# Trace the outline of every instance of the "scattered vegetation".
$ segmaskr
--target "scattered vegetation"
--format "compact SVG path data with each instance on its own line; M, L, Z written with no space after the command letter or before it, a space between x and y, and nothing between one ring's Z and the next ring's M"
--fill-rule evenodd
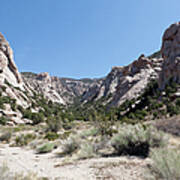
M92 129L84 130L80 135L80 137L85 138L91 136L96 136L98 133L98 129L96 128L90 128Z
M48 180L48 178L39 178L36 174L32 173L28 173L28 175L23 175L22 173L20 174L19 174L15 173L17 174L12 174L6 164L5 163L2 165L0 165L0 180Z
M0 119L0 125L6 125L8 121L8 118L4 117L6 116L1 116Z
M57 133L53 132L49 132L45 135L45 139L48 139L49 141L53 141L59 138L59 135Z
M88 142L87 143L83 143L80 148L80 150L78 154L78 159L86 159L96 157L97 155L95 151L95 149L92 143Z
M125 126L120 128L118 134L114 135L114 136L111 141L111 143L115 150L118 155L125 154L131 155L135 155L147 157L151 148L158 147L163 147L166 143L167 142L165 136L162 132L157 131L156 129L151 126L147 126L138 124L136 125L131 125Z
M152 151L150 156L153 161L153 163L149 166L148 171L146 174L146 179L149 180L158 180L156 179L163 180L179 180L180 178L180 170L179 172L180 166L180 154L179 150L174 149L170 149L162 148L160 149L156 149Z
M80 148L80 142L79 142L77 137L72 137L70 138L65 142L63 146L63 150L61 154L64 155L70 155L74 152Z
M55 144L51 143L48 143L44 144L37 149L37 153L41 153L39 154L44 153L48 153L52 151L55 147Z
M29 144L30 142L36 138L36 135L34 134L25 134L27 135L22 134L18 136L15 138L15 145L18 146L25 146Z

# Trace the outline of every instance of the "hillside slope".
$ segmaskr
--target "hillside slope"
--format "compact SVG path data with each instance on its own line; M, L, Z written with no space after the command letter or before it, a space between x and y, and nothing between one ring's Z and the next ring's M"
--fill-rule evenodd
M122 67L113 67L111 71L106 77L102 83L101 85L90 88L84 95L83 93L82 101L85 103L89 101L97 101L102 98L105 99L104 104L108 104L111 106L116 106L116 107L120 105L127 100L132 100L130 99L136 98L141 95L148 83L153 79L157 79L159 76L159 72L161 72L161 68L163 60L162 58L150 58L146 57L142 54L138 59L138 60L133 61L130 65Z
M164 33L161 51L153 54L152 56L146 57L142 54L139 58L128 65L123 67L113 67L110 73L106 77L98 79L84 79L76 80L76 79L52 77L47 73L33 74L35 73L19 73L14 61L12 49L9 44L5 39L1 33L0 36L0 106L0 112L1 118L5 117L13 123L29 123L34 117L36 122L42 122L41 119L47 119L49 115L54 116L53 112L64 114L70 113L72 117L78 112L84 113L86 109L77 109L82 107L86 108L86 104L100 104L109 108L114 107L118 108L126 102L126 106L130 102L142 104L140 100L147 101L140 109L145 108L150 102L145 95L149 97L147 89L152 80L156 80L159 85L150 96L156 98L158 103L162 101L162 97L168 95L169 101L173 98L178 96L179 90L180 70L179 66L180 52L180 23L177 23L170 26ZM76 109L67 109L70 105L74 105ZM167 86L167 85L171 79L170 87L168 90ZM132 111L132 106L128 108ZM75 115L74 119L79 119ZM176 85L172 83L173 81Z

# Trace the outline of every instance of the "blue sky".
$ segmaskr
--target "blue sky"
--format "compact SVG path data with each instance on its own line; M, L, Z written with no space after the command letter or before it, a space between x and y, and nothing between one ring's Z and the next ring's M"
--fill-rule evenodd
M9 41L14 51L15 61L20 71L45 72L61 77L71 77L76 78L91 77L91 78L104 76L110 71L112 66L119 66L126 65L138 58L141 53L148 55L154 52L160 48L162 36L164 31L170 24L180 20L180 1L178 0L88 0L7 0L1 1L0 18L0 30Z

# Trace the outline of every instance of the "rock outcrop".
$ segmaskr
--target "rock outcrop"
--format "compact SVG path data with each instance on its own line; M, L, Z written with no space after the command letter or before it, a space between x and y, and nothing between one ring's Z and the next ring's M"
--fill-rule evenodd
M23 81L20 73L19 73L14 61L13 54L13 52L9 44L2 34L0 32L0 99L1 103L5 101L4 105L3 103L4 108L0 110L0 117L5 116L9 119L14 123L22 123L26 122L22 119L22 114L18 110L16 113L14 108L17 104L25 108L29 106L31 103L27 96L27 94L30 90L26 87ZM9 102L10 104L7 103Z
M130 100L136 98L141 95L149 82L153 79L158 79L159 81L160 88L163 88L170 78L179 83L180 83L180 23L177 23L170 26L164 33L161 51L155 52L152 56L146 57L142 55L136 60L127 66L119 67L113 67L110 73L105 78L97 79L81 79L79 80L67 78L51 77L47 72L38 74L30 73L19 73L13 58L13 52L9 44L5 39L1 33L0 36L0 88L1 86L0 96L8 97L24 108L29 108L33 112L38 112L41 107L37 107L37 105L35 97L44 97L46 100L66 105L81 101L83 105L88 102L100 102L105 105L112 106L118 106L127 100ZM20 111L13 110L12 106L5 104L5 109L0 109L0 115L6 115L15 123L29 122L28 120L24 119ZM33 104L36 104L35 108L33 110Z
M162 72L160 76L160 82L159 80L160 86L163 89L165 85L169 80L171 78L178 83L180 83L180 22L177 23L173 24L165 31L165 32L163 36L163 41L161 50L164 61L162 69Z
M66 105L68 104L72 104L73 103L75 98L79 97L91 87L96 84L100 84L98 83L102 80L100 79L81 79L79 80L67 78L61 78L53 76L52 77L46 72L44 73L37 74L27 73L22 73L25 84L31 89L35 90L38 93L44 95L44 97L53 102L55 102Z
M142 54L139 58L129 65L128 66L120 67L113 67L111 71L104 80L101 85L92 87L92 88L83 95L83 97L82 101L85 103L89 101L96 101L102 98L105 99L103 104L107 104L107 103L111 106L118 106L124 102L124 101L134 99L132 98L137 98L143 91L148 83L151 79L158 78L158 75L161 70L161 67L163 60L162 58L156 58L150 59L146 57Z
M17 68L14 62L13 53L13 52L9 44L1 33L0 34L0 70L1 82L3 82L6 78L6 80L11 82L13 85L18 86L22 83L22 79L20 73L19 73Z

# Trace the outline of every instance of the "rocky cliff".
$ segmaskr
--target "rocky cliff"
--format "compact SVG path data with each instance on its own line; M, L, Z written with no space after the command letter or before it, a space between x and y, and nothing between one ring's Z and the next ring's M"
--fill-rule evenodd
M175 23L168 28L164 33L161 51L153 54L152 56L146 57L142 55L136 60L135 60L130 64L126 66L113 67L110 73L105 78L97 79L81 79L79 80L67 78L62 78L51 76L47 72L38 74L32 73L19 73L13 58L13 52L9 44L5 39L1 33L0 36L0 87L1 85L0 94L0 116L6 115L11 120L16 123L23 122L30 122L24 117L22 109L27 109L33 112L37 112L42 111L42 102L48 103L49 101L58 103L66 106L73 103L77 100L83 104L90 102L100 102L105 105L117 107L127 100L135 99L143 93L148 83L153 79L157 79L159 82L159 86L162 90L171 78L175 82L180 83L180 23ZM15 108L15 106L22 106L19 108ZM45 108L49 105L46 103Z
M162 46L161 50L162 56L164 60L163 64L162 73L161 72L159 83L160 83L160 87L163 89L168 81L171 79L178 83L180 83L180 22L173 24L165 31L162 41Z
M71 104L74 102L75 98L79 97L90 88L95 85L99 84L102 80L100 79L81 79L79 80L67 78L61 78L53 76L52 77L46 72L44 73L37 74L31 73L22 73L23 79L26 85L31 89L35 90L38 94L43 94L45 98L52 101L52 102L56 102L64 105Z
M1 83L4 83L5 79L10 82L15 86L21 86L22 84L22 79L20 73L19 73L17 68L14 62L13 53L13 52L9 44L1 33L0 34L0 79Z
M22 120L22 114L14 109L13 107L16 105L23 106L21 107L27 108L31 103L31 102L28 97L27 94L32 95L32 93L24 83L22 79L22 77L17 68L15 64L13 56L13 52L9 44L2 34L0 32L0 88L0 116L6 116L11 120L14 122L26 122Z
M108 104L111 106L117 106L121 105L124 101L134 99L132 98L137 98L143 91L148 83L152 79L157 79L159 76L159 72L161 72L161 68L163 60L162 58L150 58L146 57L142 54L139 58L132 63L127 66L121 67L113 67L111 71L103 81L102 83L91 88L84 94L83 93L82 101L85 103L89 101L96 101L102 98L104 99L104 104Z

